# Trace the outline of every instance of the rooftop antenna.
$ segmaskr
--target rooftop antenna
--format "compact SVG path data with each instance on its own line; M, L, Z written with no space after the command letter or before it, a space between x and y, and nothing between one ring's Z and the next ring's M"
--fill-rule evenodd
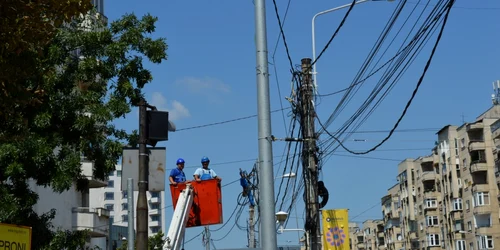
M493 106L494 105L499 105L500 103L500 80L496 80L498 81L492 83L494 92L491 97L492 97Z

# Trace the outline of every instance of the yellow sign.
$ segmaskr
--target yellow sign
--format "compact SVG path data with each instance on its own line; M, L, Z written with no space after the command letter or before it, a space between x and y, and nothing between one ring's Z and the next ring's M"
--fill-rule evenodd
M348 209L335 209L333 210L322 210L323 237L323 250L350 250L349 237Z
M0 250L31 250L31 243L32 231L31 227L20 226L16 225L4 224L0 223Z

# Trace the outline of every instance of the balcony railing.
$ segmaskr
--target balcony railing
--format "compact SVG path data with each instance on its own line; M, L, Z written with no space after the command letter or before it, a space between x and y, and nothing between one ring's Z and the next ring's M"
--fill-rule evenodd
M74 230L90 230L90 237L104 237L108 236L109 232L109 220L110 212L103 208L76 207L72 209L73 218L72 225Z

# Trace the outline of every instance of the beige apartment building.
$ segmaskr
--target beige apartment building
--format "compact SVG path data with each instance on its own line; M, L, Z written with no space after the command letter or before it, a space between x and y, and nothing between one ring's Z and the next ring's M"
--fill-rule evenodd
M385 246L387 250L400 250L403 246L401 230L400 223L400 214L399 189L399 184L395 184L394 186L388 189L388 194L381 199L383 219L384 228Z
M496 104L490 109L478 117L474 122L466 123L459 127L450 125L444 127L437 132L437 139L431 155L420 157L416 159L407 159L398 164L398 184L390 188L387 195L382 198L382 208L385 244L387 249L420 249L479 250L500 248L500 212L499 208L500 168L500 147L500 105ZM370 240L365 237L365 248ZM373 229L374 225L366 225Z

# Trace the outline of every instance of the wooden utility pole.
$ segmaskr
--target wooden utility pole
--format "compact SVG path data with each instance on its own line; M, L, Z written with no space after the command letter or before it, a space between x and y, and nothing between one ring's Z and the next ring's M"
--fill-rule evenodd
M321 239L319 207L318 192L318 175L317 164L318 160L317 155L316 137L314 121L316 116L313 97L313 86L311 70L311 58L305 58L301 60L302 68L302 79L300 87L300 96L301 102L300 104L301 110L300 114L302 118L300 120L304 142L303 143L302 153L303 173L305 177L306 208L307 212L305 227L306 232L309 234L309 241L310 250L321 250Z

